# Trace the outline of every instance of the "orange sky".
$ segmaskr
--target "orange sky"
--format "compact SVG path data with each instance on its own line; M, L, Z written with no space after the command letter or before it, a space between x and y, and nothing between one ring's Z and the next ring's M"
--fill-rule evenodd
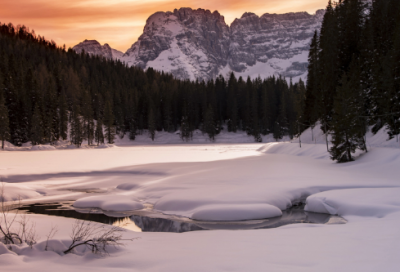
M49 40L53 40L59 45L66 44L67 47L71 47L85 39L97 39L101 44L108 43L111 47L125 52L141 34L147 18L156 11L171 11L175 8L186 7L208 9L212 11L217 10L225 17L225 21L229 24L236 18L240 17L246 11L261 15L265 13L280 13L302 11L313 13L318 9L324 8L329 0L192 0L186 1L170 0L42 0L1 0L0 15L0 23L7 23L11 22L15 25L23 24L34 30L37 34L45 36Z

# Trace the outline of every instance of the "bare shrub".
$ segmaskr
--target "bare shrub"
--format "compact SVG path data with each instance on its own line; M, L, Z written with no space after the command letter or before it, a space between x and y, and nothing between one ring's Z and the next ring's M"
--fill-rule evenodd
M109 227L101 224L88 221L76 220L72 227L71 238L71 244L63 253L65 254L72 253L74 249L80 246L84 246L90 249L95 254L108 254L108 247L113 246L115 247L123 245L122 232L125 231L121 228L116 226ZM36 232L36 224L30 221L26 213L20 216L18 208L21 206L20 201L10 203L6 203L5 196L5 184L0 180L1 184L0 189L0 235L4 235L0 240L5 244L21 244L25 243L32 248L39 238ZM58 231L58 226L52 226L49 232L46 236L45 250L47 251L49 242ZM131 241L134 239L125 239ZM14 228L18 228L17 232ZM10 245L10 251L12 248Z
M9 244L22 243L23 241L20 236L18 232L14 232L12 229L13 226L16 221L18 214L18 212L15 213L11 215L11 211L18 207L19 203L18 204L12 203L8 205L6 205L5 196L5 186L4 182L0 181L1 182L0 191L0 207L1 211L0 226L0 232L3 236L3 239L5 244Z
M97 223L89 222L88 221L76 220L72 228L71 236L72 241L68 249L64 251L64 255L73 252L74 249L79 246L85 246L89 248L93 253L98 254L108 254L107 247L112 246L116 247L124 244L121 243L122 239L122 233L124 230L120 228L115 226L110 228Z
M29 246L32 248L33 245L36 244L39 237L36 232L36 223L32 222L27 218L26 214L25 214L21 216L21 220L17 222L20 224L21 231L19 235L23 242L24 242Z
M49 232L46 236L46 240L45 251L49 250L48 249L48 246L49 240L53 238L58 231L58 227L57 226L53 226L53 224Z

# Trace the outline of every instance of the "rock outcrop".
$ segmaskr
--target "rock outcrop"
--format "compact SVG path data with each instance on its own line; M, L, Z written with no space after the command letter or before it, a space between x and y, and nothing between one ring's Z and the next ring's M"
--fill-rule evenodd
M124 53L110 47L107 43L102 46L98 41L94 40L86 40L71 48L74 50L78 53L80 53L84 50L87 53L91 55L97 55L102 56L109 59L120 59L123 55Z

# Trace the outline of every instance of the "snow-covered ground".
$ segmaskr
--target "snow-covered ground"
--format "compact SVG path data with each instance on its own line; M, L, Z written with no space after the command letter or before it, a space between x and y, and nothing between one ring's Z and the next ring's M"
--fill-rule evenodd
M112 249L109 256L98 257L89 252L65 255L43 250L45 237L52 225L58 225L60 229L51 244L58 253L66 244L74 219L35 215L28 215L34 221L41 239L33 248L14 249L17 254L0 245L0 263L3 271L92 271L339 271L399 271L400 231L400 150L395 138L387 143L384 132L367 139L370 145L369 153L358 155L356 162L337 164L329 159L323 137L318 130L314 131L317 144L311 138L311 130L302 135L302 149L295 138L292 143L236 144L210 143L192 144L127 145L117 141L117 147L104 149L59 150L20 152L0 152L0 175L5 183L6 200L22 197L24 202L42 202L74 200L77 207L97 207L110 212L126 212L146 206L159 212L202 220L240 220L273 217L294 203L306 200L306 211L337 214L348 220L347 224L331 225L295 224L274 229L254 230L219 230L182 233L144 233L125 231L124 238L139 238L118 249Z
M254 143L255 141L254 137L248 135L245 131L232 132L228 132L226 127L216 136L214 141L210 141L208 135L196 129L193 133L193 137L188 141L184 141L180 138L179 131L174 133L170 133L163 131L156 131L154 142L150 137L149 133L145 130L139 135L137 135L134 141L130 140L128 134L126 134L121 138L120 136L116 136L114 140L114 145L107 144L103 144L99 146L88 146L85 140L80 148L81 149L98 149L111 148L116 146L159 145L182 145L205 144L207 145L212 144L233 144ZM5 143L5 151L51 150L62 149L77 149L76 145L71 145L70 141L59 141L52 145L48 144L44 145L40 145L32 146L29 142L20 147L14 146L8 142ZM264 143L271 142L276 142L276 141L271 134L262 137ZM289 137L286 136L278 141L289 141Z

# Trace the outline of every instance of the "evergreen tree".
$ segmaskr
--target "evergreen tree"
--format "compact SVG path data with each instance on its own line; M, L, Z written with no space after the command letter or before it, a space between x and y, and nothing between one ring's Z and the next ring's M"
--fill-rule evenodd
M318 93L319 88L318 75L319 77L318 56L319 52L318 37L317 31L315 31L313 38L311 42L308 60L309 62L308 68L307 83L306 91L305 96L305 103L304 116L300 121L308 124L312 127L314 127L319 115L319 110L321 101L316 100L319 98L321 98Z
M287 105L286 93L284 90L281 94L281 101L280 106L278 119L278 123L280 127L280 135L282 139L282 136L290 134L289 133L289 125L287 115L287 108L286 103Z
M229 115L228 124L228 131L232 132L236 132L238 128L238 111L237 90L237 80L233 72L232 73L231 71L230 76L228 83L228 96L227 113L228 117Z
M134 140L136 139L137 131L137 127L135 119L131 119L130 123L129 138L130 140Z
M6 106L5 105L5 100L3 95L2 80L1 75L0 77L0 138L2 145L2 149L4 149L4 142L9 139L10 133L9 124L8 111Z
M136 121L137 116L137 112L136 99L134 99L133 95L132 95L129 100L129 105L127 106L129 110L128 116L129 132L129 139L131 140L135 140L137 133L137 119Z
M361 118L363 111L363 106L362 93L360 79L359 63L354 61L348 75L343 75L342 83L337 92L334 105L334 117L332 123L332 142L333 146L330 150L331 158L339 162L353 161L352 154L358 149L366 151L366 146L364 137L365 133L365 125Z
M71 113L71 126L70 135L71 143L79 147L81 146L84 136L84 129L82 119L80 106L78 105L74 105L73 111Z
M112 144L114 143L115 135L114 116L112 110L111 102L108 99L105 104L104 113L104 117L103 117L105 128L106 135L105 136L106 139L108 144Z
M256 143L257 142L262 142L262 139L260 134L259 119L258 114L259 116L258 105L258 93L256 88L254 85L256 84L252 84L250 77L248 77L246 85L247 88L250 93L250 98L251 96L250 103L250 109L248 109L250 112L250 132L253 137L254 137Z
M97 146L101 145L99 144L104 144L103 124L102 119L98 118L97 122L96 122L95 139L96 143L97 141Z
M371 131L375 133L389 122L394 122L390 111L388 113L387 98L391 95L386 81L388 73L387 72L389 55L393 46L396 30L398 33L398 27L396 27L396 21L398 21L400 8L400 2L396 0L373 1L371 11L369 16L372 40L373 50L369 56L372 61L371 88L368 94L368 98L370 99L370 113L373 117L372 123L374 126Z
M190 128L190 123L189 125L188 117L186 116L182 116L182 118L180 128L180 136L183 141L190 141L188 140L192 138L192 132Z
M213 141L215 140L216 130L216 126L214 120L214 113L212 108L211 105L208 105L204 120L203 129L203 131L207 133L209 137L210 140Z
M94 138L94 131L95 127L94 126L93 113L91 100L90 95L90 93L86 91L83 95L82 102L82 108L83 128L84 138L88 140L88 145L92 145Z
M320 49L318 59L319 79L321 83L319 86L321 91L316 99L321 106L320 110L320 120L322 125L322 129L326 132L325 130L329 130L333 114L333 105L337 87L337 83L340 79L339 60L339 37L338 12L334 8L331 0L329 2L323 20L320 33L319 46Z
M30 138L33 146L34 145L42 144L43 138L43 124L42 117L38 103L37 103L34 110L31 123L31 133Z
M273 129L273 138L277 141L281 139L282 139L283 135L281 128L281 126L278 120L276 121L275 121Z
M386 59L386 63L384 71L384 87L387 91L389 100L388 98L385 104L384 111L388 114L390 114L387 119L387 125L389 137L390 139L400 134L400 19L398 16L397 30L395 34L393 47L389 53Z
M156 123L154 111L153 106L150 106L150 111L148 117L148 129L150 137L152 140L153 142L155 138L156 127Z
M63 140L67 140L68 130L68 107L66 99L65 94L63 91L60 95L59 100L59 107L58 111L59 119L59 130L60 138Z

